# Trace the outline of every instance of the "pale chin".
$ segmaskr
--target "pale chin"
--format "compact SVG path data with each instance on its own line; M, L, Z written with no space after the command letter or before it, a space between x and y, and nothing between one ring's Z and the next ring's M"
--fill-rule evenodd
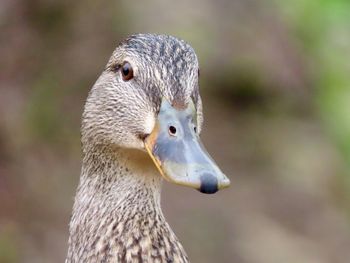
M144 142L140 139L136 137L134 137L134 138L126 140L122 142L118 143L118 146L124 148L132 149L136 149L140 150L145 151L144 146Z
M150 134L153 130L156 122L156 118L154 113L153 112L149 112L146 116L144 120L144 132L145 130L144 134Z

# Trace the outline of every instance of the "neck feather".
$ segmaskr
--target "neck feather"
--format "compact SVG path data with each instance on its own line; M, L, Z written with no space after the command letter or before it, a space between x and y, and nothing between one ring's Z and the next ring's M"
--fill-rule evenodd
M170 260L177 262L187 262L187 257L175 235L165 221L160 205L161 178L151 160L146 153L136 150L114 149L103 147L84 153L82 171L79 186L77 190L70 227L70 233L68 257L66 262L82 261L87 262L117 260L117 262L132 262L136 259L143 261Z

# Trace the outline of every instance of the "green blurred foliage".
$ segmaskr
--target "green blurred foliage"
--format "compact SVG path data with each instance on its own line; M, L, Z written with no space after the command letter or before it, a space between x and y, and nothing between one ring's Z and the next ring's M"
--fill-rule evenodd
M279 2L279 5L283 11L289 25L296 33L302 42L306 54L310 56L310 66L314 76L315 101L320 112L320 115L329 131L345 156L346 162L350 168L350 58L350 2L346 0L296 0Z
M18 247L15 239L16 233L15 228L12 226L7 225L6 227L0 228L0 262L8 263L17 262L18 262L19 259L18 254Z
M64 115L60 114L58 104L59 93L60 87L57 82L53 76L42 76L36 80L33 84L30 102L26 111L27 116L24 118L28 121L27 126L29 129L29 133L36 137L40 138L42 140L52 141L55 137L62 136L62 130L60 124Z

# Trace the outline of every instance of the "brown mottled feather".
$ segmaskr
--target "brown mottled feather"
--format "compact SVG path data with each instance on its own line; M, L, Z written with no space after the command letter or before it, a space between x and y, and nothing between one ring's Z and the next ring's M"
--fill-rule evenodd
M189 262L186 253L164 218L160 205L161 178L152 161L143 150L143 136L150 133L154 126L154 117L159 109L161 99L165 97L174 104L181 105L185 104L191 99L196 103L199 130L202 122L201 103L198 90L198 61L193 49L183 41L170 36L152 35L134 35L117 47L106 67L89 94L84 110L81 129L82 137L83 161L80 180L75 199L71 221L68 253L66 263L81 262ZM134 67L135 78L127 83L121 79L115 65L122 64L125 59Z
M116 151L107 151L97 156L90 156L97 159L88 161L97 165L103 160L104 165L100 167L83 167L82 176L78 190L70 227L70 235L68 256L66 262L188 262L187 256L183 248L165 220L160 208L160 195L161 179L151 165L147 168L149 160L144 154L133 151L120 152ZM86 170L94 171L99 170L99 174L84 176ZM135 163L144 165L135 169ZM137 161L130 161L131 155ZM136 174L140 171L144 174Z

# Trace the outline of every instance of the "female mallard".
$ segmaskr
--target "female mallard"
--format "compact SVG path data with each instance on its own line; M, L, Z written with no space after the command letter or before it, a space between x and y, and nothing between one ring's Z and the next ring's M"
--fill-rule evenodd
M204 149L199 139L199 134L202 123L202 106L198 86L198 62L194 50L182 40L169 36L145 34L132 36L120 44L113 53L106 67L90 92L84 110L81 126L83 159L80 181L76 194L70 226L69 248L66 262L189 262L186 253L163 216L160 205L161 177L156 170L166 179L177 184L193 187L204 193L213 193L229 185L229 180L220 170Z

